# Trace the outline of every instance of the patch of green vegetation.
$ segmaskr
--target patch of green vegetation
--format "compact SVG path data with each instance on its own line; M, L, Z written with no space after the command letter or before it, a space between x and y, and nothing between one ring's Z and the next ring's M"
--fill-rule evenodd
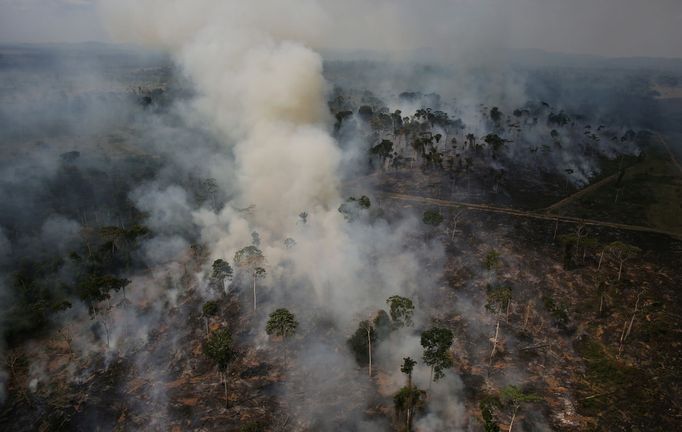
M486 395L480 402L479 406L482 418L485 432L499 432L500 430L497 424L494 414L494 410L501 408L501 402L497 396Z
M566 325L569 321L568 310L568 306L562 302L558 304L553 297L549 296L545 296L543 299L543 303L546 309L552 316L558 324Z
M631 160L623 160L622 166L626 168L621 180L613 181L591 192L565 207L562 211L565 215L636 225L649 226L668 231L682 233L682 221L679 216L682 202L682 176L660 144L656 143L649 147L645 156L633 164ZM618 173L619 160L605 161L604 174L608 172Z
M642 369L631 366L615 358L601 343L589 337L585 337L576 343L576 349L586 363L585 380L580 390L583 397L579 399L579 410L581 414L596 417L598 422L595 431L626 430L667 431L675 419L670 417L670 403L660 389L656 380Z

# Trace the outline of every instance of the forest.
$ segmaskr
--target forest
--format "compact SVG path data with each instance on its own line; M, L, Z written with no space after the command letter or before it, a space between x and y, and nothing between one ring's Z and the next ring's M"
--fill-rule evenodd
M588 57L516 50L507 65L443 61L443 50L387 58L368 48L345 56L317 47L334 25L316 14L337 10L327 2L302 2L300 11L268 1L274 22L256 7L237 2L178 2L175 9L148 2L103 2L106 19L123 43L0 44L0 429L23 431L422 431L673 431L681 426L682 312L680 257L682 253L682 59Z

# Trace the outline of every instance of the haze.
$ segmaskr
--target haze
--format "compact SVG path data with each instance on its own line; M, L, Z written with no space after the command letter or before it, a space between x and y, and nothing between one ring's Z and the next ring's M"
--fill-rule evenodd
M481 48L520 49L540 49L548 51L622 57L640 56L657 57L682 57L682 2L675 0L478 0L431 0L421 2L374 0L370 2L354 0L331 5L333 18L328 21L335 30L327 33L340 36L325 42L326 47L346 49L361 46L367 49L413 49L426 47L451 50L454 44L460 53L471 56ZM100 14L98 0L0 0L0 43L54 43L94 41L111 42Z

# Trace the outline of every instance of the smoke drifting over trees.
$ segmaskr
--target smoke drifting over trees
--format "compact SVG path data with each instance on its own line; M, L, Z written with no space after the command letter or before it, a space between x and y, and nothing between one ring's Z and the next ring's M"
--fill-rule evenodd
M47 350L31 341L56 332L74 362L64 369L69 383L91 383L93 374L119 374L135 381L119 391L125 414L103 419L77 418L74 428L91 428L101 421L135 422L141 412L153 412L146 427L165 431L179 415L171 394L201 373L212 378L203 388L220 384L220 409L233 409L253 369L277 366L283 383L263 390L276 410L282 429L380 431L395 427L421 431L470 430L476 420L464 404L469 392L492 393L480 406L486 427L508 410L515 430L548 430L548 415L528 402L541 401L530 389L513 387L525 381L530 372L514 366L496 377L495 368L552 315L557 323L564 306L544 298L547 312L532 314L533 299L506 284L519 273L521 257L493 252L483 264L457 250L465 210L448 208L444 200L465 197L472 202L515 200L508 178L535 185L548 178L552 189L538 192L553 199L592 183L606 162L618 164L620 189L627 163L638 159L650 134L633 131L647 123L636 116L602 126L628 108L589 109L580 95L572 99L555 88L556 79L515 67L510 44L526 42L538 29L525 33L509 29L530 6L539 21L566 9L529 0L468 2L432 1L427 7L406 1L338 1L101 0L97 8L114 40L139 48L86 47L52 56L20 45L0 74L9 84L2 89L0 187L0 354L6 366L0 376L0 403L7 399L5 384L26 379L31 393L51 392L49 375L56 367ZM425 177L435 199L415 209L385 205L381 182L353 185L357 177L400 176L409 169ZM601 244L587 238L565 247L566 264L588 266ZM471 272L472 281L460 294L447 293L453 256ZM604 268L621 258L616 279L625 278L636 253L616 257L612 241ZM469 230L462 244L495 243L494 234ZM37 356L24 368L13 357L23 342ZM484 278L488 304L473 299L471 293ZM395 405L395 417L379 402L388 394ZM193 352L203 352L211 364L199 364ZM485 365L471 364L475 355L485 359ZM144 387L142 399L127 396ZM515 392L492 394L504 385ZM239 361L249 369L231 369Z

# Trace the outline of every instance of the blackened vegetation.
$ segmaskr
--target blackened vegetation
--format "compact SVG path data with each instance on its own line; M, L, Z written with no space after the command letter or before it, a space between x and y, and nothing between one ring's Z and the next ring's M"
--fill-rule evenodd
M154 174L156 163L153 159L142 160L138 158L110 161L107 169L93 161L79 162L80 152L69 152L55 157L56 170L53 177L40 182L16 179L19 183L6 182L0 185L10 199L2 201L0 215L0 224L13 252L3 267L3 272L8 275L7 290L11 302L3 302L2 309L4 336L11 344L44 327L51 315L70 307L72 302L81 300L89 307L92 314L96 313L94 305L110 298L112 292L124 291L129 282L123 277L141 267L141 262L136 257L136 252L142 240L151 233L144 225L144 217L128 198L129 190ZM54 224L55 233L45 233Z

